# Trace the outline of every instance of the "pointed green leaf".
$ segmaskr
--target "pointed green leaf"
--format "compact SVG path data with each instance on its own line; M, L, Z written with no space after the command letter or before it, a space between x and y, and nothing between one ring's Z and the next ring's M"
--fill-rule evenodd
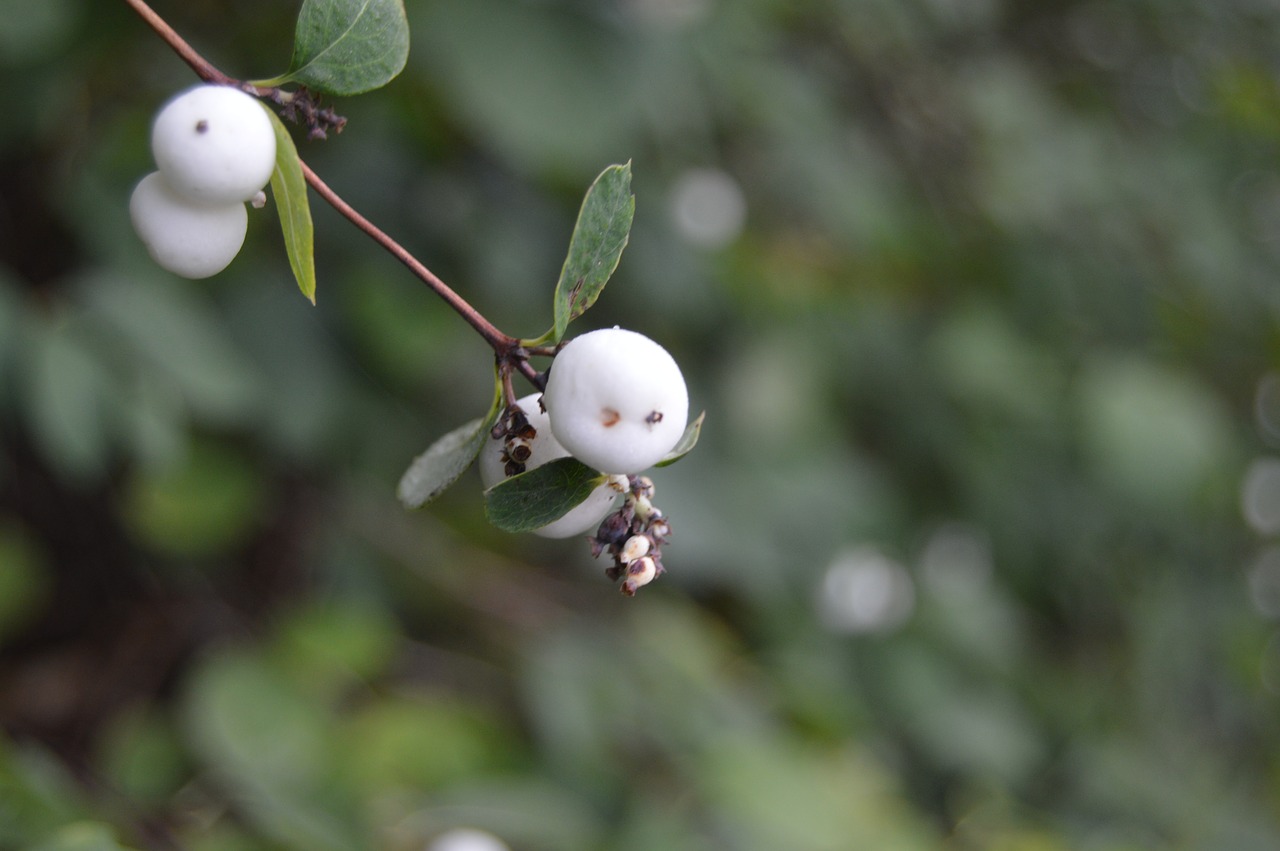
M315 304L316 280L314 258L314 234L306 182L296 147L286 127L275 113L267 109L275 132L276 142L276 162L270 183L280 221L287 254L292 271L304 296Z
M354 95L383 86L399 74L406 64L409 47L409 31L403 0L304 0L297 23L294 48L288 72L280 78L263 82L272 85L288 82L298 83L316 92L335 95Z
M401 479L397 491L398 498L408 508L419 508L432 500L445 490L462 475L478 455L500 413L503 399L501 381L495 369L494 395L488 412L484 417L471 420L440 438L422 454L413 460Z
M415 458L401 478L397 491L398 498L406 508L419 508L431 501L455 482L470 465L483 446L493 421L491 417L473 419L441 437L422 454Z
M634 197L631 192L631 167L629 163L607 167L596 179L586 194L571 240L567 256L555 291L553 341L560 341L569 323L591 307L616 268L628 240L634 212Z
M692 450L697 443L700 436L700 432L706 415L704 410L699 416L689 423L680 439L672 450L653 466L658 467L669 466L682 458Z
M558 519L587 498L608 477L572 458L565 457L548 463L513 477L506 479L485 492L487 514L491 523L498 528L510 532L523 532L538 529Z

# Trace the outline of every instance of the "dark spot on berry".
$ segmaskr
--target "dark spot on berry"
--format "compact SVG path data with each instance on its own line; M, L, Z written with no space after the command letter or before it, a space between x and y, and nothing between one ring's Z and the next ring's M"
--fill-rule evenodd
M610 408L606 408L601 411L601 421L603 426L607 428L612 427L621 421L621 416L619 412Z
M195 126L195 130L197 134L203 134L207 132L209 128L208 120L200 119Z
M655 410L651 412L646 416L645 421L647 424L652 425L659 423L663 420L663 413Z

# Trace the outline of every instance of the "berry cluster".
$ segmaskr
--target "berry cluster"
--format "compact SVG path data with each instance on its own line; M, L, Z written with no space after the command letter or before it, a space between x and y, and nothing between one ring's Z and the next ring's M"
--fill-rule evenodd
M622 579L621 590L626 596L633 596L637 590L665 572L661 559L661 550L671 532L669 523L661 510L652 504L654 489L652 481L647 476L630 476L623 506L602 521L595 536L590 539L593 557L607 551L614 557L614 564L605 571L610 580Z
M556 438L547 413L540 408L537 394L531 394L520 399L508 409L492 433L493 438L481 452L478 461L482 483L486 489L511 476L570 455ZM535 530L535 534L549 538L565 538L583 534L596 527L612 508L617 496L626 485L626 477L612 477L595 489L588 498L554 522Z
M594 556L609 550L616 562L607 572L611 579L622 579L622 592L630 595L662 573L661 548L671 530L661 511L652 505L653 483L639 474L668 455L684 433L688 411L688 391L678 365L665 349L640 333L616 328L592 331L566 343L555 356L542 396L528 395L509 406L491 432L492 439L478 458L485 488L556 459L571 456L605 474L607 479L583 502L556 521L535 531L544 537L569 537L597 530L591 539ZM624 497L622 507L614 509L619 493Z
M275 167L276 137L269 115L257 99L233 87L201 84L176 95L158 112L152 128L151 147L158 170L141 179L130 199L131 223L155 261L167 270L187 278L206 278L224 269L241 249L247 228L245 202L266 203L262 192Z

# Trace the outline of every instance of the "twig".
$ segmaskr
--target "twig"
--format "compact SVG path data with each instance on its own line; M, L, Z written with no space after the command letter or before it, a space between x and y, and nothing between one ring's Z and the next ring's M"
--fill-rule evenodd
M336 210L403 264L477 331L494 350L500 362L510 362L538 388L542 388L545 379L528 362L528 353L521 347L518 339L502 332L453 289L446 284L411 253L352 207L321 179L305 162L299 160L306 180L315 192ZM229 77L200 54L143 0L124 0L154 32L203 80L214 83L235 86L257 96L270 97L275 89L257 87Z

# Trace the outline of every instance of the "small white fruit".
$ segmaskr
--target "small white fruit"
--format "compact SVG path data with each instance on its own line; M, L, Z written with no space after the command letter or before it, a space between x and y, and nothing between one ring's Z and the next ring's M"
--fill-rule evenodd
M586 464L607 473L636 474L659 461L679 442L686 425L689 404L686 386L678 365L663 347L641 334L618 328L595 330L573 339L555 356L542 400L550 416L553 434L570 453Z
M167 270L183 277L195 279L212 276L226 267L241 249L247 229L247 213L243 203L236 202L217 206L194 205L174 193L160 173L153 172L142 179L132 193L129 207L133 227L157 264Z
M255 98L233 87L203 84L188 89L171 99L158 113L152 128L151 143L155 161L174 192L194 203L217 204L249 201L268 183L274 168L276 152L275 132L268 114Z
M583 502L555 521L533 532L548 538L567 538L594 530L612 508L619 491L606 482L598 487ZM536 436L526 444L531 452L524 465L529 470L571 454L555 439L546 413L542 411L536 393L519 399L516 404L524 411L530 424L537 432ZM487 489L504 480L503 440L490 438L481 451L478 461L482 484Z
M469 828L455 828L436 837L431 843L427 845L425 851L510 851L509 846L497 837L485 831Z

